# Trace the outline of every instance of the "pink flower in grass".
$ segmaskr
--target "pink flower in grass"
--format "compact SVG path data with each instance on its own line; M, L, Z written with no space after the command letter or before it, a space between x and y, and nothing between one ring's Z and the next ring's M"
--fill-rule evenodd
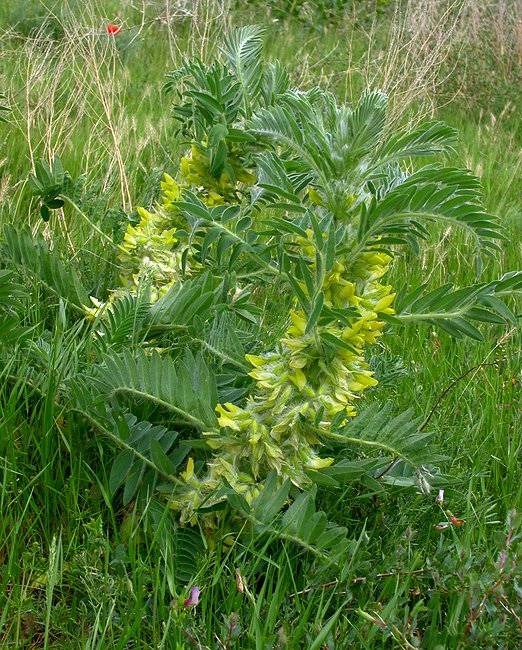
M198 603L199 602L200 590L197 586L195 586L190 589L190 593L189 598L185 599L183 604L188 607L192 606L195 607Z

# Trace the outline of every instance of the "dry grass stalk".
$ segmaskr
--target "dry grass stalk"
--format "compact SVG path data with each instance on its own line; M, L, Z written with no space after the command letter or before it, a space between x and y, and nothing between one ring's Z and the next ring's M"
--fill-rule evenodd
M396 3L386 44L376 55L373 45L377 41L375 33L370 33L370 44L363 73L366 87L379 87L389 94L391 102L390 121L399 121L416 104L416 120L420 120L428 114L432 114L437 106L437 88L444 83L445 77L441 72L450 52L458 48L458 36L457 29L462 9L462 0L408 0ZM449 75L452 71L445 71L445 75ZM376 28L375 20L372 29Z
M223 33L230 26L230 16L231 0L162 0L159 7L154 7L157 14L157 19L166 26L170 52L173 63L178 64L182 61L197 56L204 60L211 57L220 41ZM181 19L189 19L189 29L188 38L182 40L180 46L179 29Z

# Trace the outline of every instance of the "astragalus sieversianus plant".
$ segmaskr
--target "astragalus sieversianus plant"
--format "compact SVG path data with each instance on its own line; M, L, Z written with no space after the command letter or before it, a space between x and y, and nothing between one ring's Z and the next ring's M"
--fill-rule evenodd
M176 178L165 174L161 201L151 209L139 208L139 223L129 226L115 253L122 283L88 305L87 293L30 233L6 229L6 257L47 279L46 286L92 320L91 354L83 372L64 378L64 392L73 407L121 448L109 479L113 492L124 485L124 502L159 491L183 525L200 523L208 530L231 509L260 526L281 532L309 548L332 554L339 541L320 512L313 514L314 484L337 486L352 480L397 482L427 490L438 459L421 421L408 409L394 416L389 405L364 406L363 392L379 383L368 363L369 352L387 329L420 320L458 337L482 338L476 323L504 323L515 318L502 299L522 289L521 273L463 288L415 286L392 287L386 274L405 247L416 253L437 223L467 230L473 256L494 256L503 237L498 221L485 211L479 180L467 170L441 166L440 157L458 145L457 131L436 120L394 133L387 128L387 97L377 89L364 93L354 107L338 103L333 95L318 88L295 89L280 62L268 63L262 58L262 30L255 26L232 30L222 47L222 60L208 65L195 59L169 75L168 89L176 94L174 114L188 146ZM32 182L43 203L49 194L37 172ZM288 312L269 317L277 295ZM61 199L55 182L51 199Z

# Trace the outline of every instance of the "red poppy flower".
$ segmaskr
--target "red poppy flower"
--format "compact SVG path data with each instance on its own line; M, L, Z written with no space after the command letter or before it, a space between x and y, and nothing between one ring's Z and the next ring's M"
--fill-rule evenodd
M106 27L106 30L108 34L117 34L121 29L121 27L108 23Z

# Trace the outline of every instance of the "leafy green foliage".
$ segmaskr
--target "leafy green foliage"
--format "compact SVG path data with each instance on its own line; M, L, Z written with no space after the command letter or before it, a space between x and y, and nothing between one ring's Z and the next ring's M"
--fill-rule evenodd
M245 117L251 117L251 101L256 101L263 79L263 66L261 56L263 45L264 30L255 26L246 26L239 29L231 30L225 39L222 50L241 87L242 99L242 110Z
M452 152L458 141L458 132L443 122L438 121L422 122L416 129L389 136L382 144L376 157L379 161L380 167L414 156L429 156L439 153L446 154Z
M180 452L179 448L169 454L178 434L163 427L139 420L128 413L124 418L117 421L117 436L126 443L127 448L122 450L116 457L113 463L109 479L109 490L114 494L124 483L123 504L127 505L134 497L139 487L145 485L146 493L153 490L156 477L156 472L151 471L149 466L140 458L148 458L164 475L173 476L177 467L189 449ZM149 476L144 475L149 468Z
M436 459L436 455L430 443L433 433L420 430L422 417L414 417L412 409L408 409L399 415L392 415L392 405L388 404L381 408L378 404L373 404L364 410L355 418L340 429L338 440L344 439L355 444L372 448L393 458L398 458L415 468L426 464ZM335 465L322 471L329 475L336 467ZM338 475L337 470L333 473Z
M170 515L168 507L162 502L156 499L147 500L147 506L144 527L148 534L155 539L165 564L163 576L167 581L172 595L176 594L176 585L180 583L188 583L195 579L205 557L205 541L199 527L179 527Z
M177 101L173 109L174 116L180 123L180 133L190 139L195 147L208 157L211 175L217 180L223 172L234 182L238 172L244 176L245 170L255 165L255 155L259 148L254 137L245 131L243 121L262 105L269 106L277 102L290 87L289 76L279 62L268 64L261 57L264 29L256 26L246 26L229 31L222 48L225 63L216 62L207 66L198 59L185 63L181 68L167 74L167 82L164 87L166 91L175 93Z
M178 103L174 110L174 115L181 123L181 132L185 135L190 135L201 140L214 124L221 123L231 126L236 119L240 110L241 98L239 84L225 66L217 63L207 67L200 61L196 60L188 63L178 70L171 72L167 75L168 81L165 85L165 92L176 91L178 98L184 103ZM177 87L180 80L189 78L186 89L179 91Z
M96 390L94 386L86 384L85 378L79 377L67 380L67 389L71 399L72 408L83 416L108 437L120 450L113 462L109 478L109 489L113 493L123 484L123 501L126 506L139 492L146 500L155 490L159 480L175 481L175 470L190 450L190 445L172 447L178 438L178 433L163 426L139 419L130 413L124 414L117 404L107 405L107 394Z
M74 269L64 263L57 254L50 250L48 245L40 235L33 237L29 227L25 227L19 230L7 224L4 228L5 245L2 254L19 267L31 274L36 281L56 296L64 300L77 310L83 312L83 306L90 303L89 297Z
M497 241L503 238L497 219L484 211L480 183L477 178L465 170L447 168L441 169L425 168L414 173L387 191L381 192L377 191L368 207L362 209L358 235L359 239L359 247L371 244L405 244L412 243L414 239L425 238L429 234L422 220L440 220L457 225L470 231L476 239L477 250L488 255L500 250Z
M268 149L262 154L284 163L285 177L273 183L298 197L290 199L262 186L259 156L254 156L256 179L241 196L241 217L250 215L257 242L273 250L265 259L277 268L258 272L254 258L245 250L229 268L227 251L218 258L212 243L205 254L204 269L220 283L226 273L231 279L201 319L178 312L170 329L167 315L153 331L145 313L147 276L135 292L121 293L118 260L90 228L82 227L71 204L42 230L49 247L103 305L94 323L82 323L67 303L59 304L28 270L2 255L0 268L13 274L6 285L21 284L24 293L0 308L11 322L0 326L0 505L0 575L4 588L0 646L39 647L48 633L48 646L61 649L119 647L366 647L519 647L520 547L515 512L504 528L507 510L520 507L519 328L470 320L484 334L484 343L458 339L412 320L387 323L381 343L366 347L365 356L380 385L369 393L369 402L393 402L393 416L413 404L417 415L432 408L442 390L468 369L488 361L454 386L429 421L438 434L430 441L449 456L443 465L451 475L442 506L411 487L418 475L414 467L399 461L387 472L378 447L330 440L321 448L335 459L331 467L308 474L319 487L315 508L357 537L363 524L368 537L366 549L349 547L346 560L353 565L344 582L339 582L340 569L291 541L278 542L278 533L251 534L252 524L236 512L199 513L204 528L178 525L169 501L178 484L147 464L132 501L122 507L125 483L111 496L107 481L127 428L103 427L75 412L65 377L80 375L90 408L96 393L90 382L91 369L109 349L162 348L163 354L177 359L186 346L202 354L217 380L219 402L241 406L258 393L245 353L264 356L285 333L287 310L296 306L290 276L300 288L308 274L297 269L302 256L314 284L322 292L313 256L320 247L308 209L326 232L333 221L314 194L298 160ZM0 127L3 138L1 218L18 229L29 213L27 185L20 182L30 156L25 143L29 136L38 158L49 143L76 172L88 163L85 192L69 196L107 235L123 237L127 219L118 207L120 175L109 173L116 152L91 100L96 88L85 79L84 46L105 23L88 17L87 9L96 2L51 2L57 16L67 13L67 36L64 41L20 39L24 20L32 21L43 4L3 0L0 23L11 26L2 41L4 75L16 117ZM462 144L449 153L452 166L473 168L484 184L487 208L500 216L508 238L496 260L486 259L483 278L473 277L468 232L422 221L435 238L418 241L420 254L399 252L384 282L408 293L429 280L425 293L452 281L449 291L496 279L519 263L517 167L521 135L509 129L503 107L515 117L519 84L511 83L508 94L495 92L511 78L486 65L480 74L484 115L476 121L464 106L463 75L454 78L460 100L438 113L463 130ZM147 54L99 68L104 100L115 121L132 205L153 206L163 167L175 175L171 130L163 128L167 107L149 108L162 71L146 62L170 58L165 3L145 3L148 19L136 40ZM299 48L299 77L307 86L326 74L333 93L357 95L357 75L340 75L349 50L356 61L363 37L352 29L351 17L342 27L343 38L333 54L334 29L312 40L293 22L270 26L270 53L288 61ZM173 417L146 402L109 404L104 394L99 403L100 419L108 411L151 424L179 435L167 455L186 449L199 479L205 475L212 452L183 443L196 432L172 426ZM110 64L123 36L135 37L140 3L111 1L102 7L108 20L121 19L125 27L117 38L100 34L95 51L112 41ZM209 223L186 230L191 247L178 287L199 279L202 269L192 263ZM419 166L409 161L375 173L374 188L394 186ZM206 45L185 34L200 27L189 18L176 23L175 48L204 52ZM484 47L474 48L466 67L460 59L448 62L448 72L468 71L486 55ZM335 259L342 258L352 223L336 224ZM182 607L189 585L201 587L201 600L195 609ZM51 88L57 91L27 123L25 99L30 94L29 112ZM447 508L466 522L437 531L436 524L448 521ZM74 258L63 253L63 222L74 245ZM254 321L238 317L238 303L257 312ZM501 38L506 61L516 56L516 46ZM144 425L141 454L152 463L150 447ZM388 26L378 23L370 33L380 40ZM62 100L75 98L75 111L62 111ZM326 303L318 323L324 327L331 321ZM36 64L34 83L24 90L31 64ZM517 315L515 299L503 294L500 298ZM434 489L448 477L425 476ZM313 250L303 250L296 237L309 238ZM212 30L206 42L214 52L218 37ZM187 458L177 466L174 479L186 471ZM325 474L340 465L339 482ZM4 20L11 6L17 10L17 20ZM256 3L256 14L267 15L264 3ZM246 213L250 193L256 210ZM363 412L367 400L358 399L356 409ZM33 236L42 223L32 217ZM188 240L180 234L180 254ZM467 105L476 109L476 92ZM390 125L384 141L395 136Z
M177 205L192 225L193 244L196 252L195 259L202 264L213 261L219 269L230 268L238 272L242 270L240 257L242 253L254 259L258 266L262 268L269 265L269 261L265 261L267 248L254 228L252 218L247 214L241 213L239 206L231 205L208 207L193 193L187 190L183 195L184 200L178 201Z
M213 307L222 296L223 288L215 283L209 273L194 279L176 283L151 307L150 316L152 325L172 327L189 325L196 316L204 320L209 318Z
M357 252L377 245L406 244L416 246L415 239L427 237L428 232L421 221L443 219L470 230L475 235L478 247L487 253L490 249L498 250L497 240L502 237L497 221L484 211L479 181L468 171L449 168L427 167L406 176L393 164L415 156L425 156L450 150L455 144L456 132L440 122L427 123L410 133L405 131L384 140L386 100L382 93L374 92L363 96L354 111L338 106L325 94L318 105L305 97L289 95L284 98L283 105L261 111L250 123L251 130L258 136L291 150L297 157L300 172L307 175L327 209L339 220L358 220ZM295 193L278 180L286 176L280 165L276 169L273 156L269 191L288 202L298 202ZM321 102L327 103L325 115L321 110ZM287 166L286 153L281 164Z
M346 537L347 529L329 523L324 512L316 511L314 506L316 491L315 487L301 494L281 513L283 507L290 499L291 482L287 480L279 487L275 472L271 472L266 479L262 490L251 506L235 492L228 495L230 505L253 523L255 534L267 534L296 543L320 558L323 562L339 564L345 560L352 543ZM339 579L343 579L343 571Z
M56 155L51 166L43 158L35 162L35 173L28 176L28 185L33 195L39 199L40 203L40 213L43 220L47 222L50 217L50 211L56 209L63 207L64 201L60 196L66 192L66 188L71 185L71 177L63 168L59 157Z

